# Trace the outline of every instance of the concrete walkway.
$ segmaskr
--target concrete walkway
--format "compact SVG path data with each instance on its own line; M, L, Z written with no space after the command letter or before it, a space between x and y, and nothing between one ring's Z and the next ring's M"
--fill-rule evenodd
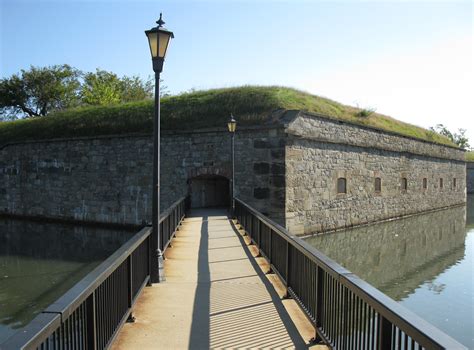
M166 282L147 287L138 301L134 311L136 323L126 323L114 343L112 349L218 349L287 348L308 349L308 341L313 335L313 329L292 300L281 300L283 292L275 277L264 273L268 267L261 258L255 260L244 238L229 219L224 210L200 210L193 212L186 218L166 254L165 267Z

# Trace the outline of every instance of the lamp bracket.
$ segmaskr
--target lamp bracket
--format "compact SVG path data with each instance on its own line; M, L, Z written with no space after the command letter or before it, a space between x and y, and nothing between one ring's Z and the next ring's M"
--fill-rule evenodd
M153 65L153 69L155 73L161 73L163 68L164 59L162 58L157 57L152 59Z

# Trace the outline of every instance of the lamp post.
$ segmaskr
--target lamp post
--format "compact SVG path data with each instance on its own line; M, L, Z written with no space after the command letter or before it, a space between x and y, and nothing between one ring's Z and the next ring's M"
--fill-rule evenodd
M145 31L149 43L155 77L155 102L154 109L153 148L153 186L152 190L153 194L152 198L152 234L150 248L151 267L150 276L151 283L158 283L162 277L160 274L162 267L162 255L160 242L161 236L159 230L160 202L160 89L159 84L160 80L160 76L168 47L171 40L174 36L172 32L162 27L165 23L162 19L162 15L160 12L160 19L156 22L157 26L149 30Z
M234 139L237 123L232 114L231 115L229 122L227 123L228 129L231 134L231 152L232 164L231 185L231 215L235 214L234 213L235 205L234 197L235 191L235 152Z

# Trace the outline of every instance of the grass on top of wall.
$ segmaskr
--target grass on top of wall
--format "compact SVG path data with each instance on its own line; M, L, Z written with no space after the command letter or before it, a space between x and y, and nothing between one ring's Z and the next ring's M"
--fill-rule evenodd
M465 157L466 161L474 162L474 151L469 151L465 153Z
M232 112L240 125L257 125L267 122L271 112L280 109L305 111L324 115L331 118L374 127L412 137L453 146L450 140L434 132L367 110L344 105L334 101L290 88L280 87L243 86L239 87L196 91L163 98L161 102L161 126L163 130L192 130L201 128L220 127L224 129ZM153 101L146 100L137 102L101 107L94 106L77 108L53 113L47 116L0 123L0 144L29 140L132 133L152 133Z

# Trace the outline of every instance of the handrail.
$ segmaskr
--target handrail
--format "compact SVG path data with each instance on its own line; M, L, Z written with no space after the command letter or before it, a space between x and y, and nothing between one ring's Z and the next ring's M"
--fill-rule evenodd
M168 209L161 213L159 222L160 228L160 237L159 247L163 253L165 252L174 236L177 227L184 217L186 209L187 196L183 196L172 204Z
M185 200L186 200L187 196L183 196L169 206L165 211L160 214L160 218L159 223L162 223L171 213L176 207L182 203L184 204Z
M123 263L142 242L150 236L151 232L151 227L145 227L137 233L109 257L64 294L46 308L43 312L48 313L61 313L63 319L69 317L76 308L101 284Z
M123 324L131 315L133 307L138 297L150 279L151 249L152 227L144 227L109 257L80 281L33 319L28 325L0 344L2 350L47 348L52 349L76 348L81 349L101 349L109 347ZM166 248L173 237L184 216L185 210L185 197L183 197L161 214L160 223L162 227L162 242L166 241Z
M277 274L287 288L288 294L292 295L316 328L318 337L334 348L360 348L361 343L366 345L362 348L385 349L408 349L410 344L412 349L416 346L431 349L466 349L463 345L358 277L298 237L293 235L280 225L274 222L238 198L234 198L235 202L235 215L239 223L258 247L260 252L269 262L273 271Z

